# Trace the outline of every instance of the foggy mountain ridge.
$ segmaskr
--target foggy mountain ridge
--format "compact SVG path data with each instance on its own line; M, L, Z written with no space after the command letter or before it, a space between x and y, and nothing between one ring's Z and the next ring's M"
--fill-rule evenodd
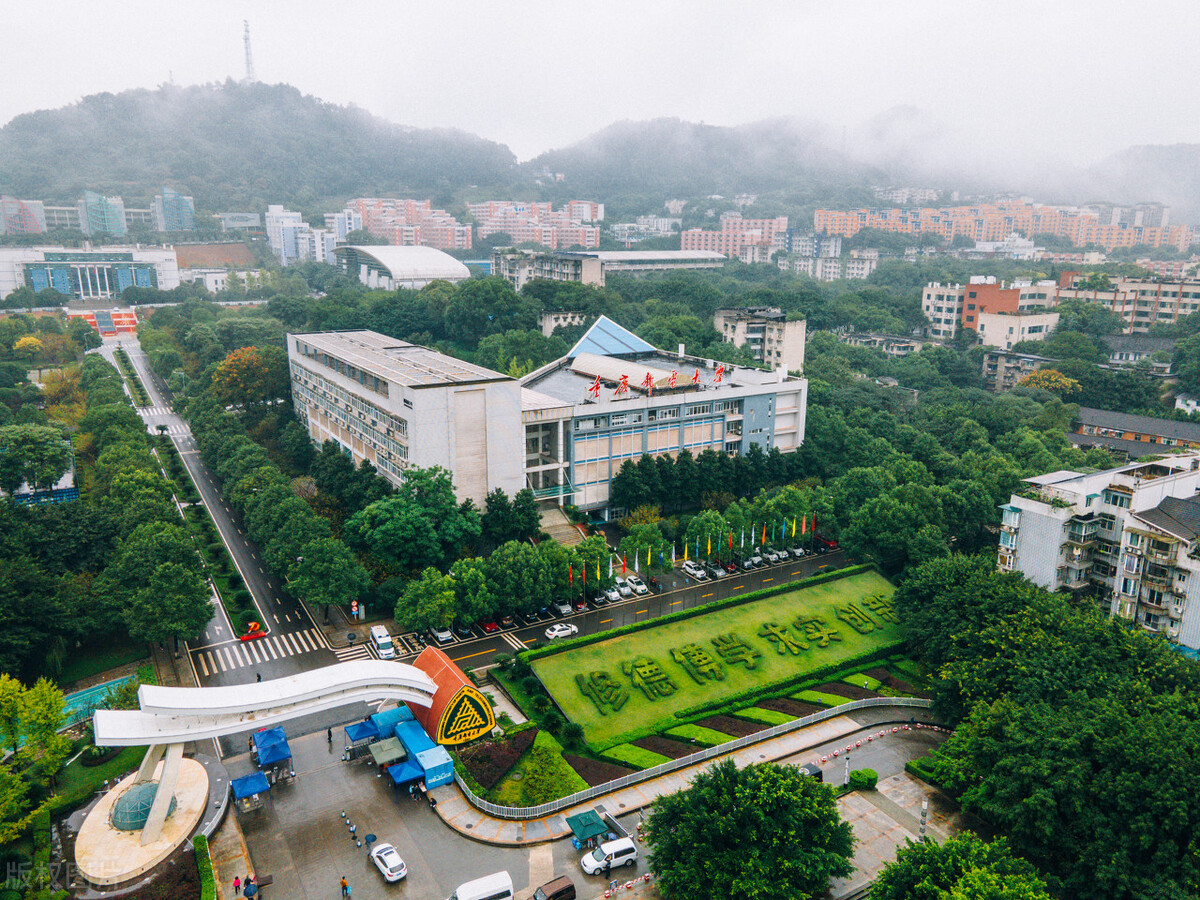
M838 128L800 117L777 117L735 126L710 125L671 118L616 122L576 142L519 164L507 146L456 129L424 129L393 124L356 107L327 103L287 85L229 82L92 95L65 107L22 114L0 129L0 194L72 204L86 188L124 195L128 206L145 206L164 183L194 197L202 210L259 209L276 202L306 209L329 208L353 196L415 196L448 206L465 195L543 199L588 198L611 204L614 212L651 211L666 198L760 193L768 210L776 200L798 205L871 205L870 185L903 185L969 193L1010 192L1061 203L1158 201L1172 204L1177 221L1200 219L1200 144L1134 146L1087 168L1069 164L1032 146L1024 153L1000 152L927 111L899 105L852 127ZM543 178L546 172L564 174L561 184Z

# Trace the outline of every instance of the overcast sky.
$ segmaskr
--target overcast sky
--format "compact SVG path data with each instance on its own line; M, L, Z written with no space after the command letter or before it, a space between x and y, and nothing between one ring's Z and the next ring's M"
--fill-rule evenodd
M242 19L250 20L254 63L260 81L288 83L331 102L356 105L399 124L458 127L507 144L521 159L570 143L616 120L670 116L726 126L784 114L852 129L899 104L918 107L958 136L1008 149L1044 147L1073 162L1086 163L1133 143L1200 142L1200 105L1194 44L1200 29L1198 0L984 0L684 0L388 0L382 2L179 0L12 0L3 11L5 79L0 80L0 123L26 111L60 106L97 92L217 81L244 76Z

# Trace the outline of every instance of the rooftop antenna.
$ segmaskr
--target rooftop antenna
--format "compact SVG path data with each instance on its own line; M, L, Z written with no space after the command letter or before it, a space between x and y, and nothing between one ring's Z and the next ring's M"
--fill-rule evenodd
M256 80L253 63L250 39L250 32L248 20L244 20L244 32L245 64L246 72L245 79L247 83L254 83Z

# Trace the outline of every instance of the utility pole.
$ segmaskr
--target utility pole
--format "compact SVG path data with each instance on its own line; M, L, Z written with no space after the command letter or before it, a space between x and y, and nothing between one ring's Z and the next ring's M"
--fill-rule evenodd
M250 32L248 20L244 20L244 32L245 66L246 70L245 81L253 84L256 80L252 57L250 38Z

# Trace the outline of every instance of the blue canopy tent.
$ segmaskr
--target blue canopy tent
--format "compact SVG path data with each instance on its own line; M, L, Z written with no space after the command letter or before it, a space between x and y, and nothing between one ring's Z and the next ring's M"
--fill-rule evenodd
M435 745L425 732L419 723L414 720L405 720L395 725L395 735L401 742L408 752L411 758L426 750L432 749Z
M267 780L273 784L282 780L289 781L294 775L291 765L291 752L282 727L276 727L255 732L252 739L257 763L267 776Z
M414 720L413 714L407 705L401 704L394 708L371 715L369 719L377 729L380 737L393 736L395 726L401 722Z
M270 785L265 776L259 771L232 781L231 786L237 808L241 812L247 812L263 807L262 797L270 791Z
M346 738L346 743L343 755L343 761L353 761L365 757L368 752L369 745L383 736L377 725L369 718L359 722L353 723L344 727Z
M423 769L419 763L410 758L402 762L389 766L386 771L396 785L400 785L421 780L425 774Z

